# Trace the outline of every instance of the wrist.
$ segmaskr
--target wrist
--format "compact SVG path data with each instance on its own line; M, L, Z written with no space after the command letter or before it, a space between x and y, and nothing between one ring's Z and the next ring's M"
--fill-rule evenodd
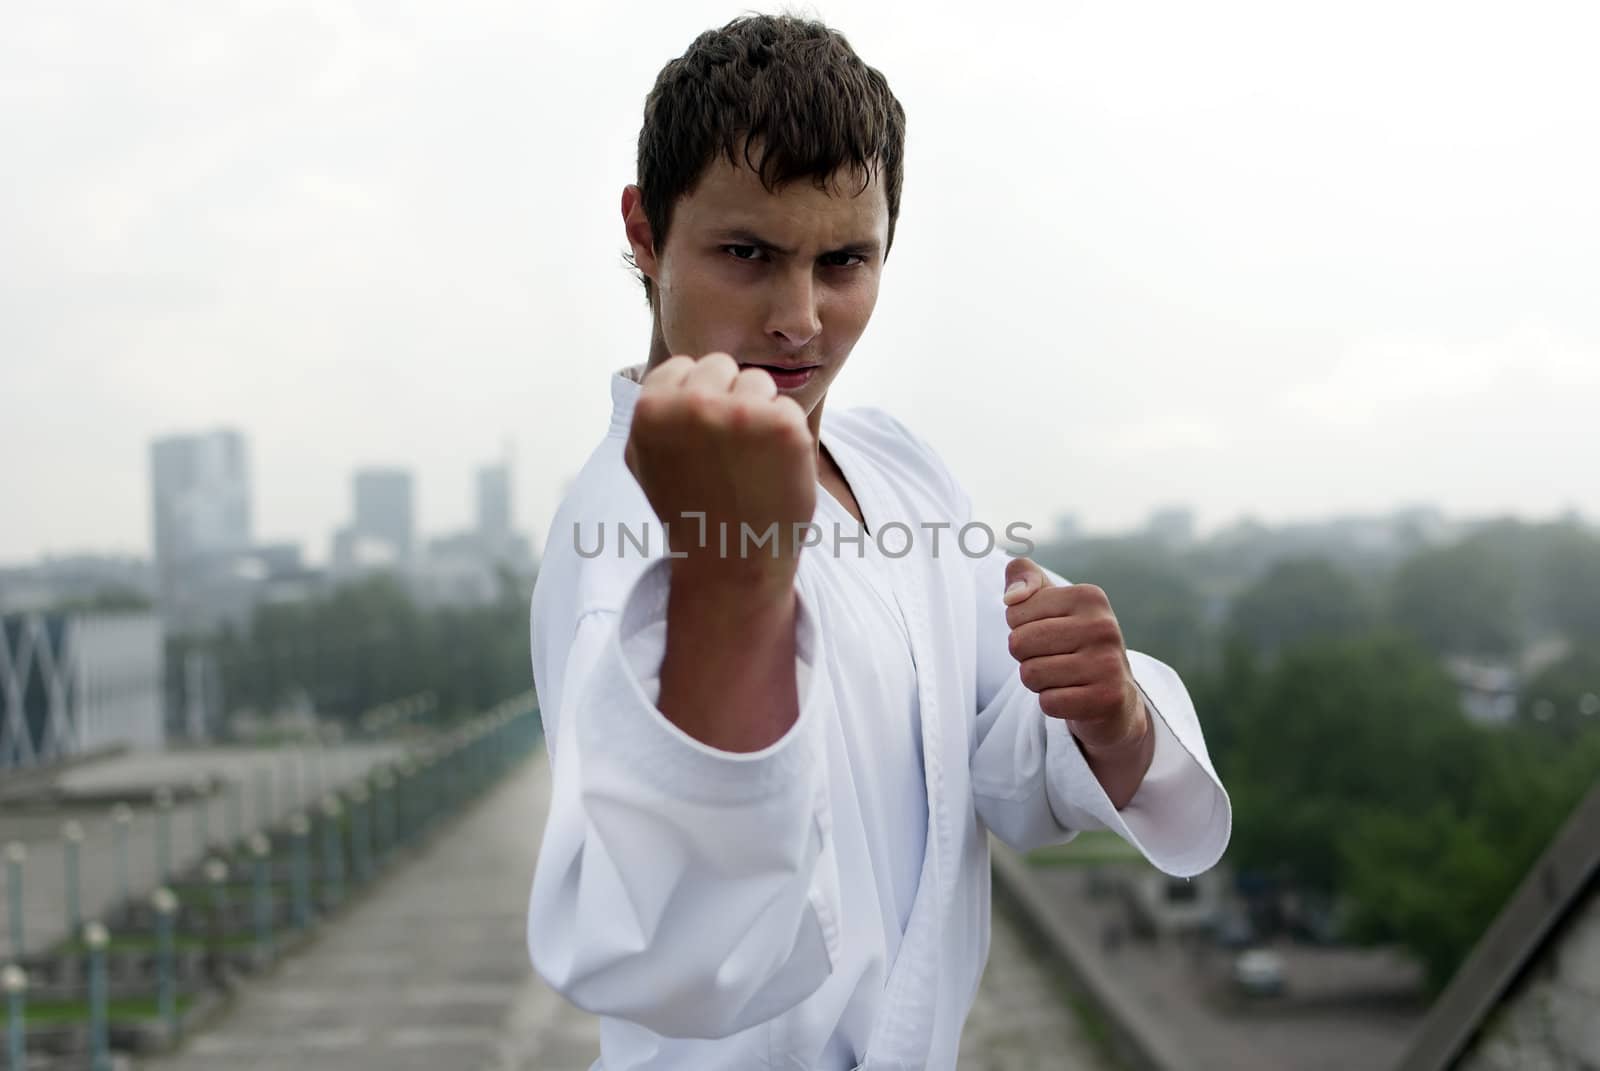
M1137 792L1154 759L1156 737L1153 724L1153 717L1140 697L1138 709L1141 731L1130 731L1129 737L1111 744L1093 746L1076 737L1076 742L1088 766L1102 786L1114 807L1120 810L1129 804Z
M1153 738L1153 726L1150 713L1141 694L1135 688L1130 711L1122 720L1120 729L1112 733L1080 733L1075 722L1072 727L1080 745L1087 755L1095 759L1114 762L1141 753Z
M747 557L731 557L704 550L671 559L671 583L674 588L694 592L701 598L746 606L782 604L792 592L797 565L794 559L773 558L767 555Z

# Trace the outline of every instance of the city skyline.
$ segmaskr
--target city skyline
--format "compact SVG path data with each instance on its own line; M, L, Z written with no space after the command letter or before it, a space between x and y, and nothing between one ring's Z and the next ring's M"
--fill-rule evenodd
M1203 533L1248 513L1268 522L1431 503L1454 515L1600 516L1600 486L1589 465L1600 380L1598 142L1569 135L1594 124L1600 72L1582 52L1600 16L1587 5L1535 5L1512 20L1440 3L1301 11L1233 0L1201 9L1037 8L1020 39L1008 19L981 23L932 9L840 2L819 9L890 82L909 115L904 200L876 311L828 405L879 404L938 449L984 516L1044 525L1070 511L1092 530L1126 529L1169 502L1189 502ZM381 12L292 3L271 12L215 7L176 13L31 8L16 15L7 59L0 127L19 165L0 213L0 451L26 462L0 469L0 562L58 552L148 549L141 452L166 430L228 424L251 436L259 537L300 542L318 560L345 513L346 473L379 459L413 459L418 529L444 532L471 524L473 469L511 437L522 460L513 490L526 528L541 544L564 486L607 427L609 372L645 358L649 326L641 290L625 268L618 196L631 177L642 100L661 65L737 9L711 2L556 11L488 0L448 11Z
M516 468L507 460L514 451L509 439L500 443L501 462L470 461L455 477L462 498L449 510L458 519L424 524L419 518L423 484L418 475L423 466L398 459L359 462L332 477L342 496L325 528L286 533L256 506L255 457L249 432L212 422L201 422L205 430L166 433L153 437L146 445L149 458L145 544L125 546L85 545L45 547L29 555L0 556L0 566L13 568L77 557L144 560L159 571L157 455L177 444L204 441L214 452L219 442L230 440L248 456L249 471L242 518L230 522L245 535L241 544L237 531L222 541L230 546L293 547L306 567L338 570L338 540L346 534L376 535L356 522L363 508L361 482L367 477L401 477L408 484L409 541L395 565L402 565L411 555L462 532L487 532L498 523L527 538L536 561L541 553L550 524L539 527L518 516ZM1026 520L1036 538L1046 542L1070 532L1073 538L1123 536L1133 533L1184 530L1186 540L1205 540L1242 525L1261 524L1271 527L1313 526L1351 519L1376 519L1416 511L1436 513L1452 521L1471 524L1504 516L1535 523L1578 519L1583 525L1600 525L1600 512L1581 509L1578 495L1570 502L1539 513L1511 509L1453 510L1441 502L1418 499L1345 509L1329 508L1292 516L1275 516L1263 509L1207 518L1194 504L1179 500L1154 500L1146 510L1115 526L1084 522L1094 512L1071 508ZM500 508L490 504L501 494L510 501ZM208 518L211 528L230 523L218 518ZM434 517L450 515L436 507Z

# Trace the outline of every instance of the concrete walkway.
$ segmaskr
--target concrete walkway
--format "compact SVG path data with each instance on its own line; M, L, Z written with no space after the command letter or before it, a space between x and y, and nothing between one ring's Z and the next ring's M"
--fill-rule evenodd
M548 763L537 755L428 846L426 853L385 878L313 943L267 978L248 981L231 1011L172 1058L140 1064L147 1071L240 1071L254 1069L305 1071L585 1071L599 1054L595 1020L573 1009L531 974L523 939L526 901L548 794ZM1097 1071L1101 1066L1051 979L1008 918L996 915L990 964L963 1039L961 1071Z
M547 795L548 763L536 755L458 820L437 833L421 856L404 863L328 926L324 934L265 978L248 981L226 1016L192 1039L176 1057L140 1064L151 1071L278 1071L534 1071L584 1071L599 1053L595 1021L572 1008L532 977L524 937L526 904Z

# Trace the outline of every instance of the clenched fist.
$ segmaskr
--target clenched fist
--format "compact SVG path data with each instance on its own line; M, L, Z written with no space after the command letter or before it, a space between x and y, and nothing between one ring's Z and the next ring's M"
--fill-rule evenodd
M782 590L791 585L797 564L796 527L811 521L816 503L817 464L815 443L802 408L793 399L779 394L771 375L760 369L741 370L730 355L715 352L698 360L685 356L674 356L646 374L634 410L624 457L661 523L667 525L672 553L687 556L673 562L674 574L686 568L697 577ZM775 527L777 543L754 543ZM751 541L741 541L742 525L755 535Z
M1022 684L1039 695L1039 704L1045 714L1064 719L1087 752L1111 751L1140 742L1149 730L1148 715L1128 661L1120 628L1104 590L1089 583L1055 587L1041 568L1027 558L1016 558L1007 564L1005 598L1010 652L1017 661Z

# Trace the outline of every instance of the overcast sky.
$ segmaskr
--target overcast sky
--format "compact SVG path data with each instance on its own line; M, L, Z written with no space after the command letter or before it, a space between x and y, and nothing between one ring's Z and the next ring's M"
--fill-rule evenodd
M939 448L988 518L1047 526L1063 510L1100 530L1136 523L1156 505L1190 503L1206 530L1246 513L1270 521L1431 501L1454 513L1600 514L1600 25L1596 4L935 4L832 1L811 6L886 75L909 115L904 203L876 314L828 404L883 404ZM8 2L0 12L0 562L71 550L148 552L148 439L159 434L232 425L250 437L257 536L304 541L316 560L349 510L349 472L360 464L403 464L417 471L421 530L435 533L469 523L472 467L515 443L519 518L541 542L563 486L606 427L609 371L646 356L647 309L621 257L620 189L631 180L642 101L660 65L744 8L719 2L120 3Z

